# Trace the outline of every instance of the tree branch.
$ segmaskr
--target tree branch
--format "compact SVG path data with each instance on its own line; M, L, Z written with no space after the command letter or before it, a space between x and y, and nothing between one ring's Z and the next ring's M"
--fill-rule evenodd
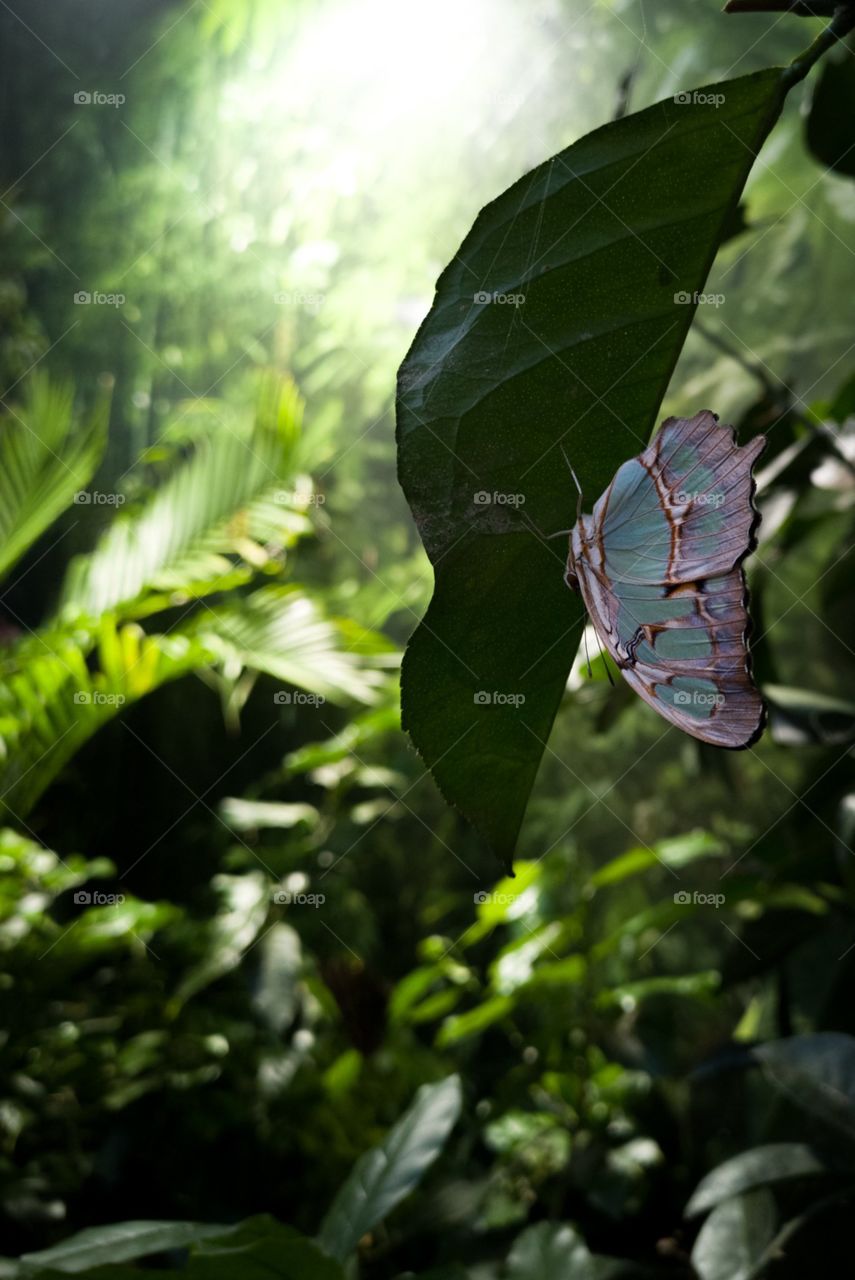
M728 0L724 11L728 13L775 12L791 12L795 15L807 17L831 17L840 6L839 0Z

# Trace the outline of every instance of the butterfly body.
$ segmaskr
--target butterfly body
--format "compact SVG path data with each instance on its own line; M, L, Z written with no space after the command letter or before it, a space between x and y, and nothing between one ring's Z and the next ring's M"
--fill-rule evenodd
M731 428L720 425L712 412L703 411L690 419L667 419L646 451L622 465L590 514L580 516L571 533L565 581L581 593L600 641L632 688L662 716L696 738L721 746L746 747L759 736L764 721L764 705L751 679L747 640L749 626L742 561L751 549L758 518L753 503L752 468L766 442L762 436L738 447Z

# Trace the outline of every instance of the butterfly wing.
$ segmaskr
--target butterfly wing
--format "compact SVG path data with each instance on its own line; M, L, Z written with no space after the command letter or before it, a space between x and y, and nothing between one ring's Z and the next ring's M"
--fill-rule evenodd
M704 411L689 419L668 419L645 452L621 466L589 517L582 517L573 531L573 564L585 602L600 639L633 689L665 718L693 736L720 746L741 747L756 739L764 721L764 705L751 679L746 635L749 627L742 560L751 548L757 517L753 504L752 466L765 444L763 436L737 447L731 427L720 426L712 413Z

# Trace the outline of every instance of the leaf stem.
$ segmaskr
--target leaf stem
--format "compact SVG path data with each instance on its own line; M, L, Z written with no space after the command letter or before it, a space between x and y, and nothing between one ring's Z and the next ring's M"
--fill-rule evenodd
M827 52L855 28L855 4L847 3L839 7L830 24L821 32L807 49L789 64L784 73L786 82L790 86L804 79L816 62Z

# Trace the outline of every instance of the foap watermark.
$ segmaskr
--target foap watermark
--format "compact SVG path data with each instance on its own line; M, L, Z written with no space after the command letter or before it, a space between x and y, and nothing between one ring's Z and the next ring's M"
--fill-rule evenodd
M78 505L89 505L122 506L126 500L126 495L119 493L110 493L94 490L80 490L75 493L73 502Z
M700 690L676 690L674 696L674 705L686 707L693 706L707 709L714 707L718 708L723 707L726 701L725 694Z
M527 499L523 493L509 493L505 492L480 490L473 493L473 503L477 506L509 506L517 508L523 505Z
M299 290L286 290L274 293L274 301L277 306L305 309L314 315L324 306L327 297L322 293Z
M492 291L479 290L473 296L473 300L476 305L510 305L518 308L525 303L525 294L519 293L505 293L498 291Z
M96 906L111 906L120 905L125 902L126 898L125 894L109 894L97 891L79 890L74 893L73 898L75 905Z
M99 106L109 106L117 108L125 104L127 100L125 95L121 93L107 93L97 90L89 91L81 90L74 93L73 98L74 104L78 106L94 105Z
M320 506L325 504L326 499L323 493L312 492L308 496L305 492L282 490L275 494L275 501L281 505L290 506L306 504Z
M716 910L725 903L726 899L725 895L721 893L705 893L697 891L691 892L684 890L675 892L673 898L675 905L692 905L713 906Z
M87 306L112 306L117 308L123 306L126 301L126 295L119 293L108 293L97 291L83 291L74 292L73 299L74 305Z
M674 305L709 305L716 308L724 304L727 298L721 293L709 293L681 291L674 294Z
M316 909L324 904L327 898L321 893L308 893L281 888L273 890L272 898L274 903L278 905L288 905L309 906Z
M478 690L473 694L473 703L478 706L501 705L519 707L525 703L525 695L518 693L507 693L499 691Z
M476 891L473 896L473 900L476 905L491 904L503 906L508 906L514 903L519 895L511 893L502 893L483 891Z
M298 690L292 691L279 690L274 695L273 700L275 704L280 705L311 706L320 707L327 701L323 695Z
M726 95L719 93L709 93L699 90L681 92L674 95L674 102L678 105L694 105L713 106L716 110L726 102Z
M707 506L717 509L725 503L725 494L719 491L681 491L675 494L674 499L679 505Z
M123 705L126 701L126 696L122 694L109 693L104 691L87 691L79 690L73 694L73 703L80 705L113 706L118 707Z

